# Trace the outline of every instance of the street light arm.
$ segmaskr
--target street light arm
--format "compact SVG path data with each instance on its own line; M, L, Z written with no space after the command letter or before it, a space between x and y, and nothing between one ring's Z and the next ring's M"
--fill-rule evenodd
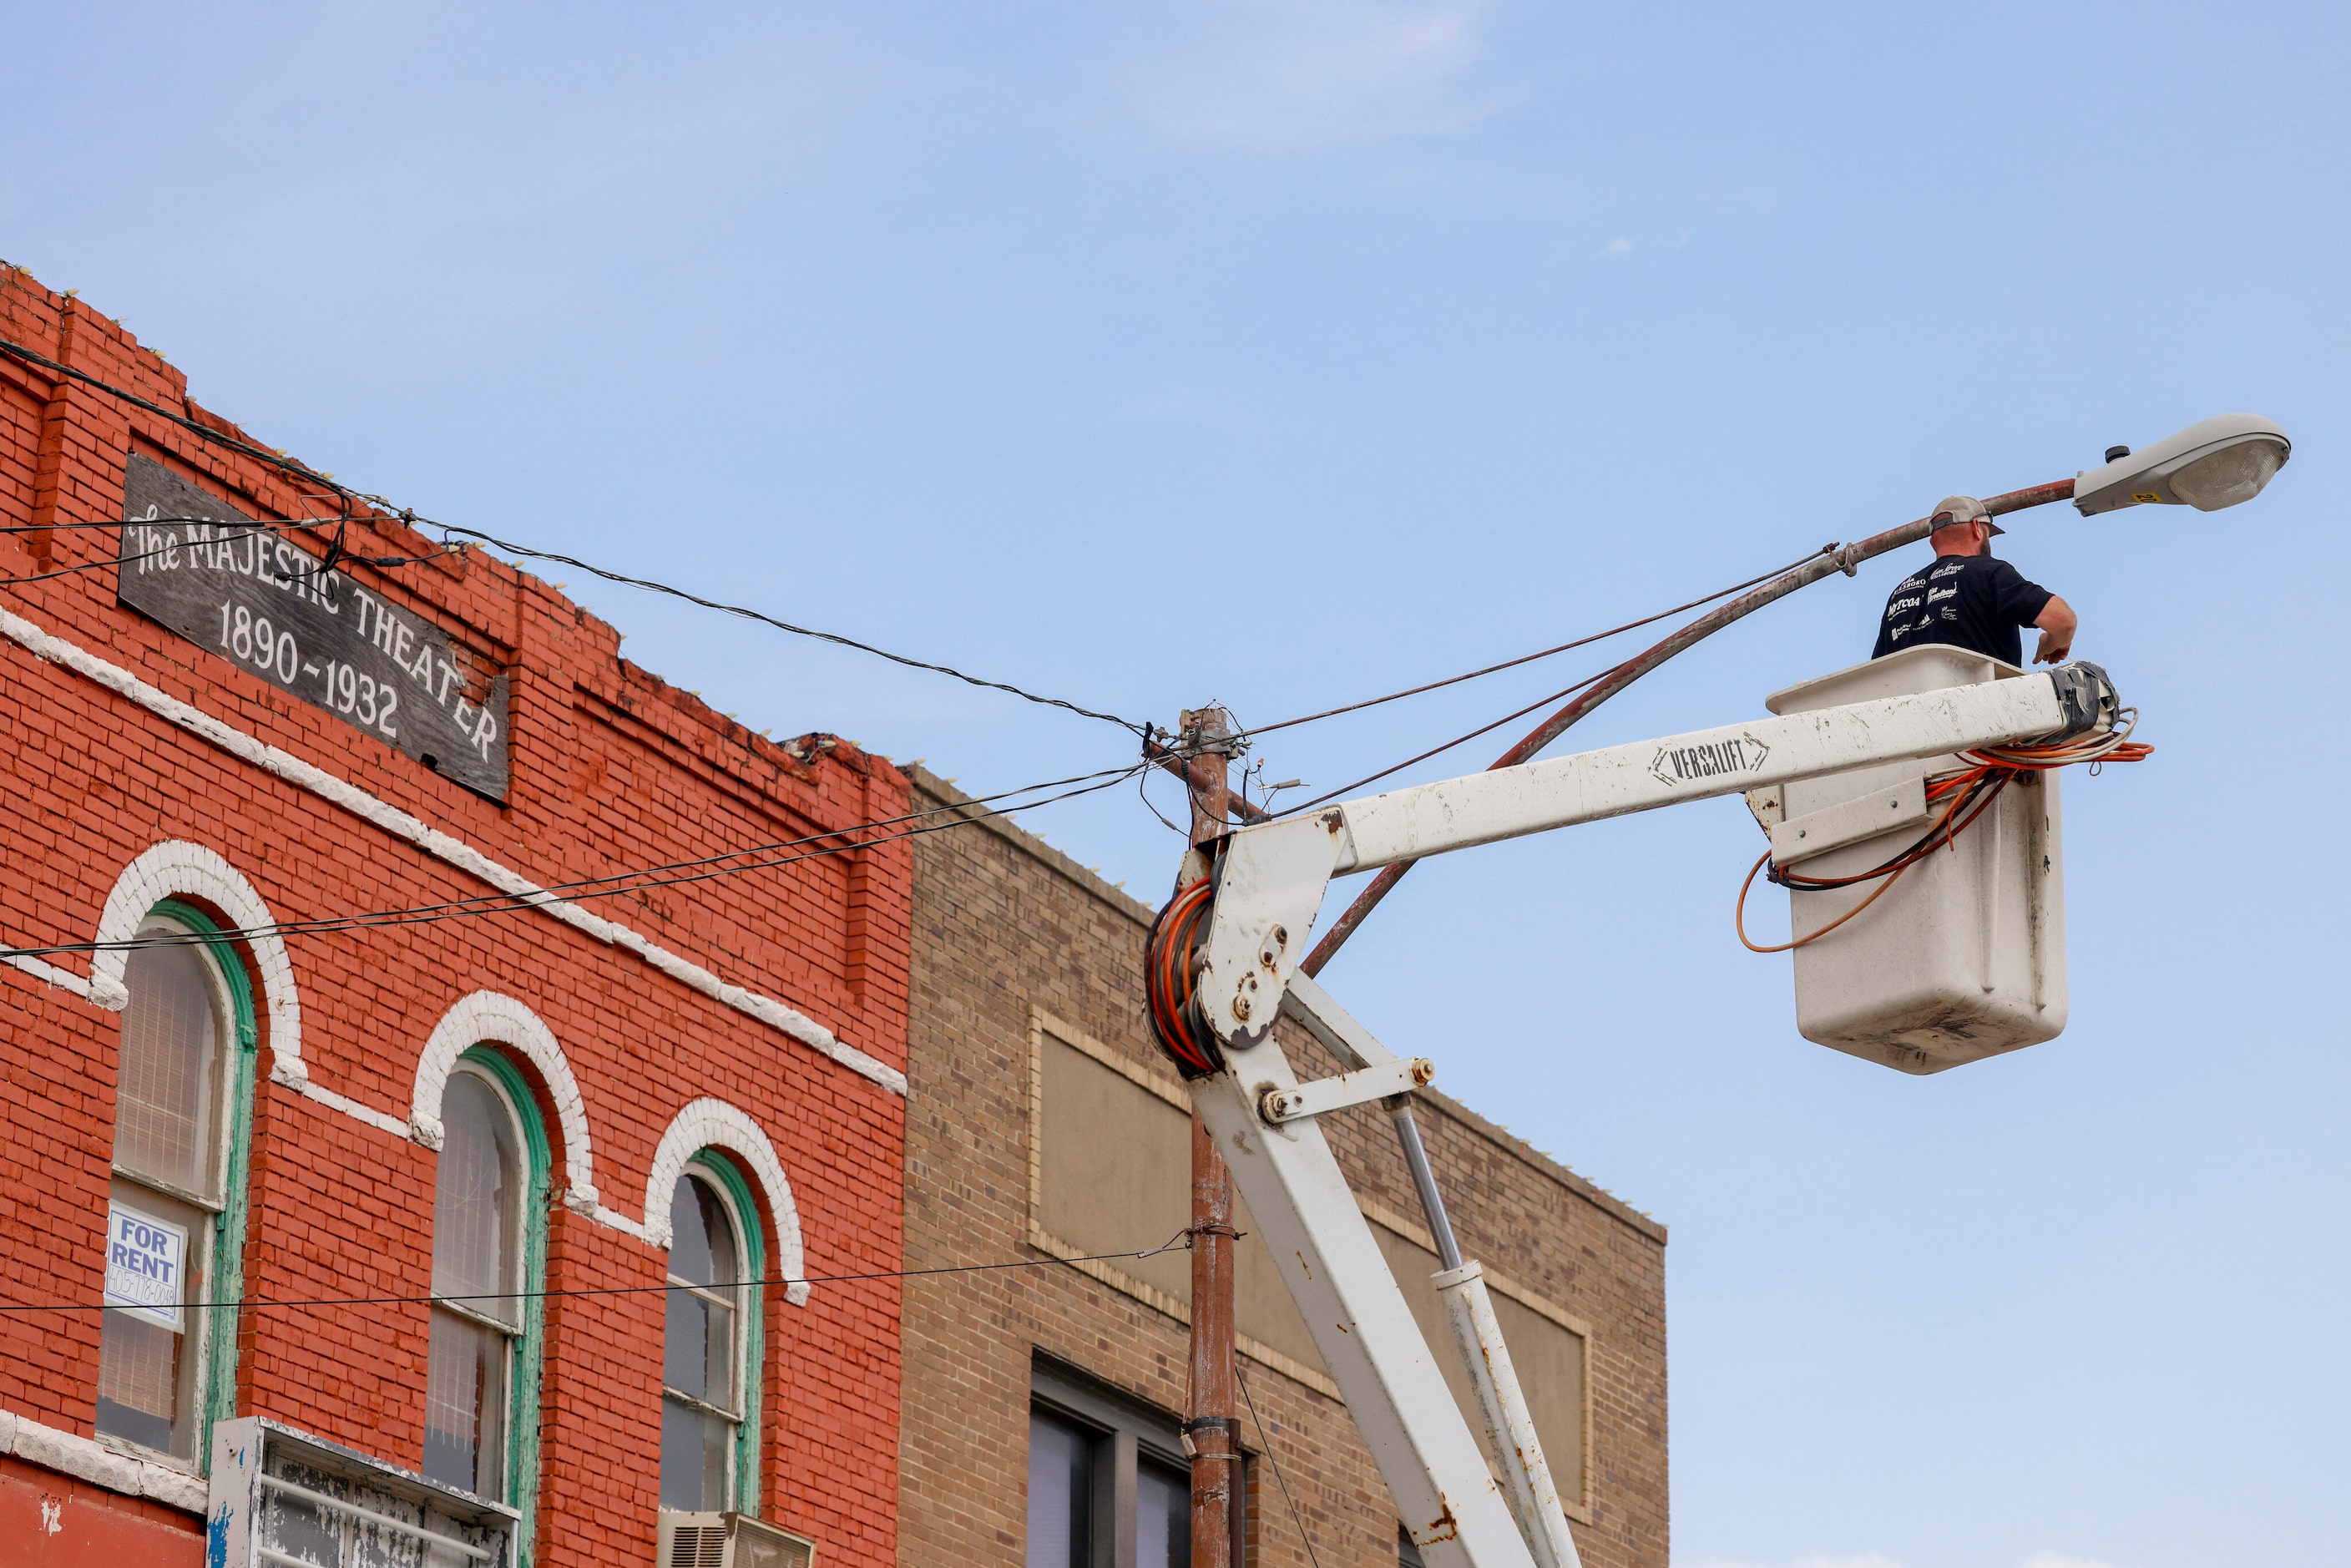
M1824 549L1819 556L1697 619L1614 670L1550 716L1490 766L1498 770L1531 759L1593 710L1673 657L1729 624L1796 591L1841 571L1850 575L1861 562L1925 538L1931 531L1930 518L1920 518L1846 546ZM1298 967L1311 977L1319 973L1415 862L1409 860L1387 865L1356 897ZM2069 478L2001 495L1985 500L1986 511L1995 516L2073 498L2075 482Z

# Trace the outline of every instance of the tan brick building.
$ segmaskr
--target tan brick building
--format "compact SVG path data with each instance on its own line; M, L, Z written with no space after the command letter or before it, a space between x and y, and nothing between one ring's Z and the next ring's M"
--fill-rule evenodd
M904 1265L910 1271L1034 1258L1092 1260L1165 1243L1187 1223L1188 1119L1181 1081L1152 1043L1143 1000L1140 956L1153 910L1026 833L996 820L915 840ZM1173 1249L1155 1257L911 1278L904 1291L900 1552L905 1568L1164 1568L1180 1557L1188 1259ZM1482 1260L1587 1568L1666 1568L1668 1559L1663 1228L1442 1093L1426 1093L1421 1123L1466 1256ZM1301 1522L1321 1568L1386 1568L1400 1562L1397 1521L1384 1488L1259 1242L1245 1238L1238 1260L1241 1371L1258 1418L1245 1412L1247 1563L1268 1568L1308 1568ZM1328 1119L1324 1127L1426 1334L1442 1333L1427 1276L1438 1266L1391 1129L1369 1106ZM913 770L916 808L960 804L965 797L919 767ZM1301 1030L1283 1040L1303 1076L1339 1070ZM1446 1341L1433 1337L1458 1398L1467 1400Z

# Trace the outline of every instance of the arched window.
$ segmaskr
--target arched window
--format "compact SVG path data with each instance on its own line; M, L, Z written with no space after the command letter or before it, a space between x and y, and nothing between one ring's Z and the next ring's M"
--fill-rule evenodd
M536 1481L539 1306L535 1294L544 1276L544 1208L549 1161L547 1145L519 1074L496 1053L476 1047L462 1057L444 1086L441 1113L444 1136L436 1175L433 1285L423 1473L434 1479L528 1510Z
M673 1188L664 1352L660 1500L662 1507L679 1511L757 1512L762 1287L764 1251L747 1186L730 1163L706 1154L693 1162Z
M241 1293L239 1265L244 1232L244 1163L251 1091L252 1009L242 972L193 938L217 929L200 911L167 901L141 923L138 936L159 940L131 951L124 974L128 993L119 1061L96 1423L99 1434L202 1466L207 1424L233 1400L235 1312L194 1304L233 1301Z

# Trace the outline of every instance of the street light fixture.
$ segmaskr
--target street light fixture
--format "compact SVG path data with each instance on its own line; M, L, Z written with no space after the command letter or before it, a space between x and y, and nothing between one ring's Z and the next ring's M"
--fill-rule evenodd
M2291 455L2291 441L2271 420L2238 413L2201 421L2133 455L2127 448L2112 448L2105 466L2078 475L2073 501L2082 515L2090 516L2139 504L2185 504L2208 513L2238 504L2256 497Z

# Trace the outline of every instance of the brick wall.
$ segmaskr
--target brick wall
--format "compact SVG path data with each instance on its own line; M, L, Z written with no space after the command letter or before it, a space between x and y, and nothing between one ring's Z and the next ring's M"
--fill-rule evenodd
M455 1003L483 990L517 999L553 1037L556 1070L515 1046L555 1151L547 1284L554 1291L660 1285L666 1256L642 1235L649 1173L665 1128L695 1100L723 1099L758 1125L789 1186L810 1275L883 1273L898 1268L905 1099L888 1083L905 1065L911 855L903 842L588 904L633 935L614 942L536 910L286 939L277 986L299 1009L263 1006L244 1274L249 1301L426 1294L436 1155L406 1128L423 1046ZM476 554L350 575L511 673L511 791L495 803L115 602L112 565L6 589L12 632L0 640L0 747L14 843L0 885L0 936L19 946L90 940L122 869L159 842L182 840L214 852L276 920L411 907L489 893L467 851L543 885L789 840L905 810L904 776L847 742L788 748L754 735L620 657L614 631L531 575ZM93 1301L99 1294L120 1022L84 955L59 954L47 974L0 965L0 1227L11 1242L6 1301ZM763 1511L844 1565L896 1560L900 1291L893 1280L817 1286L805 1306L768 1293ZM316 508L279 470L71 381L0 356L0 577L17 579L113 559L120 520L127 461L138 453L254 517L308 517ZM557 1297L546 1308L538 1560L548 1564L651 1561L658 1469L661 1296ZM241 1318L237 1406L406 1467L421 1462L427 1308L248 1309ZM92 1434L99 1324L86 1314L0 1317L0 1448L48 1453ZM230 435L261 444L188 401L183 376L89 307L0 269L0 335ZM435 545L387 517L353 527L349 548L372 555L430 555ZM275 944L240 946L257 998L270 989ZM93 657L144 684L131 692L86 666ZM771 1261L791 1216L766 1214ZM324 786L257 746L324 771ZM173 702L227 728L207 736ZM150 1495L186 1497L167 1474Z
M1149 1039L1139 976L1149 909L1029 836L994 821L916 840L905 1245L909 1270L1041 1256L1028 1244L1029 1031L1032 1008L1050 1015L1175 1081ZM1024 1553L1027 1427L1032 1359L1041 1352L1170 1413L1182 1411L1186 1335L1183 1324L1071 1266L910 1279L906 1286L900 1553L905 1566L1021 1564ZM1668 1560L1663 1228L1446 1096L1430 1094L1421 1125L1465 1251L1591 1325L1592 1523L1573 1526L1588 1568L1665 1568ZM1370 1568L1396 1562L1395 1511L1342 1404L1247 1357L1242 1366L1322 1568ZM1359 1196L1402 1216L1417 1216L1417 1202L1384 1118L1349 1114L1325 1125ZM1307 1568L1308 1555L1267 1464L1251 1466L1252 1562L1269 1568ZM1284 1048L1316 1076L1338 1067L1285 1025ZM918 806L961 801L953 787L915 768ZM1263 1440L1244 1414L1249 1448Z

